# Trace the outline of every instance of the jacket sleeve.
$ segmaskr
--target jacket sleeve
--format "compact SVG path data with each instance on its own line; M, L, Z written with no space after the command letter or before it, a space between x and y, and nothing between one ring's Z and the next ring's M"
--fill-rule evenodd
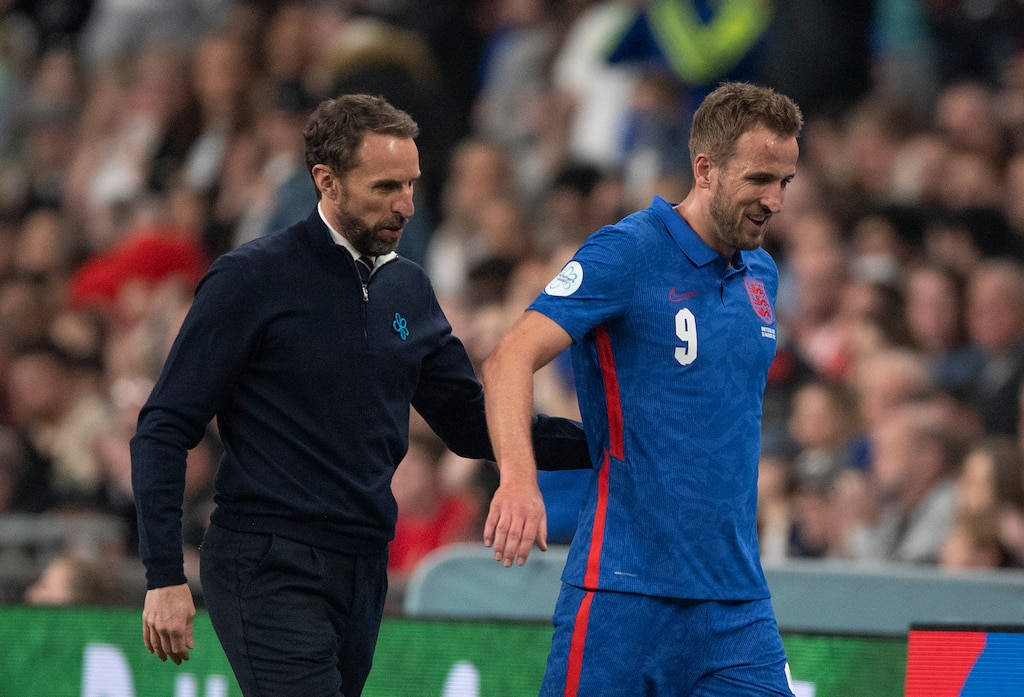
M470 359L461 341L451 333L451 328L435 302L436 320L442 323L441 339L437 347L426 358L421 367L419 382L412 398L412 405L434 431L452 451L463 457L493 460L494 455L488 434L484 410L483 390L474 373Z
M532 440L538 470L562 470L589 469L593 466L582 424L577 421L560 417L554 417L543 414L535 414L532 421Z
M246 291L239 264L221 257L198 285L193 303L167 357L161 374L147 402L140 411L136 433L131 441L132 481L139 531L140 557L146 568L147 588L153 588L184 583L181 519L187 452L197 444L243 368L253 332L251 307L257 304Z
M422 366L420 381L412 401L414 407L453 452L463 457L495 460L487 429L482 388L474 373L470 359L461 341L451 333L451 328L434 300L434 309L443 328L441 341ZM532 417L532 439L539 470L587 469L592 467L585 435L580 423L569 419L538 414Z

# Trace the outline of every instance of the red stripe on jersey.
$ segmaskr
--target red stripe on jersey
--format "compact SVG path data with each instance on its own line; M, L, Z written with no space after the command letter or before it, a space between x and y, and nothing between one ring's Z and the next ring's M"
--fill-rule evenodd
M618 381L609 335L603 324L594 329L600 367L604 383L609 433L609 447L612 455L619 459L624 459L624 447L623 420Z
M593 599L593 592L586 592L576 615L570 647L566 681L563 697L577 697L582 668L583 658L590 607Z
M584 578L584 587L590 589L597 588L600 574L600 561L607 508L609 485L610 461L609 451L605 450L604 459L599 473L597 498L586 570Z

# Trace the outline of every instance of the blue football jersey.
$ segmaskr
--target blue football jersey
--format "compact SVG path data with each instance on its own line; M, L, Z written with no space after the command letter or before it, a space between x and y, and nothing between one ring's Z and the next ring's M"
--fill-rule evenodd
M763 391L776 347L776 322L773 309L779 274L770 254L762 250L738 252L730 261L707 246L667 202L657 196L650 206L592 234L530 307L557 322L573 338L572 356L578 399L591 453L597 454L594 470L562 579L580 587L696 599L743 600L769 597L759 557L755 521Z

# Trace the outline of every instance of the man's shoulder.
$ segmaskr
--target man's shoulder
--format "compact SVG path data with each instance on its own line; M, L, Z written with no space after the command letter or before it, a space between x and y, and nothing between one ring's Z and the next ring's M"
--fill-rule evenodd
M625 216L612 227L614 227L628 233L636 235L642 235L654 233L662 230L665 226L660 216L653 206L637 210Z
M219 258L228 264L258 265L275 265L286 264L288 259L293 258L303 246L303 240L310 238L311 232L308 228L309 221L300 221L290 226L270 233L241 245L227 252Z
M626 245L635 248L639 246L644 246L649 239L657 237L659 232L664 228L657 215L649 209L641 209L627 215L617 222L603 226L591 234L588 240L591 244L601 243L619 246Z

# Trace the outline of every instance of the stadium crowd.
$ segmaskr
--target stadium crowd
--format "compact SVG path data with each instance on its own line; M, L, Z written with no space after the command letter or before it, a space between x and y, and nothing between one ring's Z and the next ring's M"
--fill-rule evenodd
M1024 51L1020 3L918 0L754 2L760 13L718 20L703 2L491 0L284 0L0 1L0 531L10 516L115 517L124 523L121 544L68 548L24 598L76 598L40 589L78 576L122 599L126 589L96 576L137 566L128 440L201 275L218 254L309 215L316 198L303 158L302 124L319 99L345 92L378 92L418 119L423 182L399 252L426 267L455 331L479 366L499 338L590 232L661 195L675 202L689 189L688 122L699 96L725 78L770 84L798 100L807 117L798 172L766 243L780 266L779 343L766 394L759 513L763 560L815 557L991 568L1024 566ZM393 586L397 591L425 553L449 541L478 541L496 476L491 466L448 453L423 423L414 421L414 440L392 484L401 512L392 553ZM190 454L183 514L187 563L192 564L210 511L219 444L213 423L205 440ZM539 373L535 408L552 415L578 416L569 363L559 360ZM554 543L572 535L574 480L544 481ZM681 51L651 17L676 5L690 9L697 53Z

